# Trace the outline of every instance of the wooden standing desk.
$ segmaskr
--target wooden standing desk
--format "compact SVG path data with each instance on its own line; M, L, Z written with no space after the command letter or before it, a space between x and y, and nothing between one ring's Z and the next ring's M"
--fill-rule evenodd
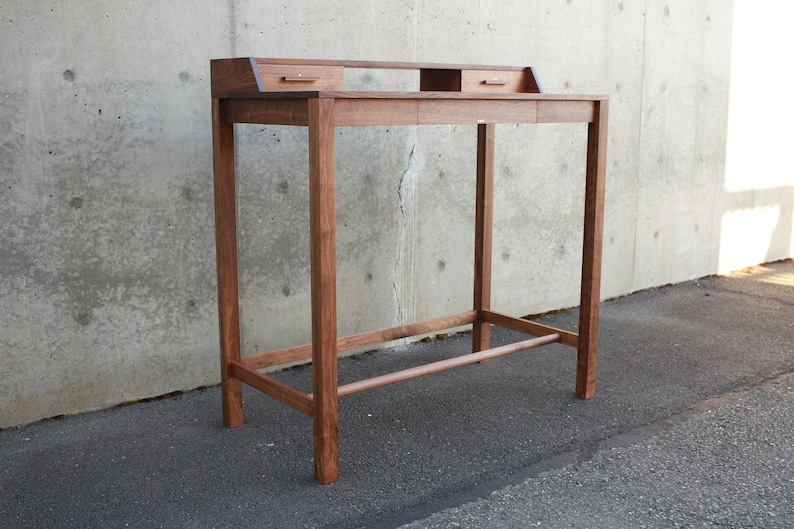
M215 210L223 419L229 428L243 424L242 382L314 418L315 479L324 484L338 480L338 397L555 342L578 349L575 392L582 399L594 396L597 343L607 132L608 96L543 95L533 69L486 66L242 58L211 60ZM428 125L437 124L477 124L475 253L473 310L463 313L345 337L337 337L334 128L339 126ZM577 334L493 311L490 307L495 124L502 123L559 123L588 122L580 318ZM310 240L312 344L241 357L236 214L234 123L272 124L308 127L309 143ZM471 354L340 386L337 377L337 356L339 352L469 324L473 325ZM344 68L418 69L420 92L361 92L344 90ZM312 360L313 392L307 395L260 373L260 369L308 359ZM500 347L489 348L490 324L525 333L533 338Z

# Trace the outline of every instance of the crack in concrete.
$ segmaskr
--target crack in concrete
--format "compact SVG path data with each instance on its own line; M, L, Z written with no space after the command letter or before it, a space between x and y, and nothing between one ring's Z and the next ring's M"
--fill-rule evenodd
M404 319L402 299L398 285L398 280L401 276L401 272L404 268L403 263L405 259L405 246L407 237L406 220L406 214L404 205L405 199L403 192L403 187L406 181L406 177L411 171L416 148L416 141L414 138L405 168L400 177L397 187L398 203L400 214L400 218L398 224L398 252L393 274L392 286L394 293L397 316L399 323L404 323Z
M405 213L403 205L403 197L402 190L406 175L408 174L411 168L412 162L414 157L416 144L414 143L411 149L406 166L406 168L403 172L398 183L397 190L398 197L398 201L402 218L405 219Z

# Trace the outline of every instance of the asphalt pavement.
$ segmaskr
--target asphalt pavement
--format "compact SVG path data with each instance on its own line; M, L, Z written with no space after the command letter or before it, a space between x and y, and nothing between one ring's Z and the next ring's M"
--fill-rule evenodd
M324 487L313 481L311 420L254 390L244 391L246 424L233 430L222 426L218 386L97 412L57 418L0 431L0 528L209 527L339 528L712 527L794 527L794 261L787 259L723 277L709 277L634 294L602 303L596 397L586 401L573 396L575 350L556 344L340 399L340 481ZM340 383L463 354L469 349L470 335L463 334L340 360ZM281 381L305 390L310 386L310 367L289 369L276 375ZM576 330L576 309L539 318L545 324ZM515 333L495 330L493 345L515 341Z

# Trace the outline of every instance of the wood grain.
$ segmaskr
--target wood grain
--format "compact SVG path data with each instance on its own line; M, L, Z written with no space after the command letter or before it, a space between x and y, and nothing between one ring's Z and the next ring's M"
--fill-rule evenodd
M593 122L595 118L596 104L591 101L539 101L537 108L537 123L564 123Z
M231 99L225 100L226 107L225 119L232 123L247 123L254 124L265 123L275 125L308 126L308 99L295 99L266 100L256 99Z
M303 344L276 350L254 354L242 357L241 363L251 369L261 369L288 364L310 359L312 358L312 344Z
M339 339L339 351L354 349L419 335L442 331L469 324L474 322L477 314L473 311L436 318L419 322L401 325L375 331L362 333Z
M222 393L224 423L234 427L243 423L241 382L246 383L314 418L315 479L328 484L338 479L338 397L554 342L577 348L576 394L586 399L594 396L597 347L607 136L608 95L543 94L534 68L447 64L245 58L211 61L214 180ZM337 338L334 126L387 125L420 125L425 124L478 124L474 300L471 312ZM581 303L578 335L490 310L493 201L494 136L496 123L556 123L561 122L588 122ZM309 174L312 343L240 358L240 330L234 153L234 122L305 126L309 128ZM337 387L337 356L339 351L371 346L406 337L439 331L471 323L473 327L472 354ZM344 68L373 68L419 70L421 92L350 92L343 89ZM261 374L257 369L312 358L312 395L306 395ZM538 337L489 350L490 325L502 326Z
M274 379L249 368L240 362L232 362L230 365L230 373L236 378L252 387L289 406L311 417L314 413L313 399L309 396L294 389Z
M344 67L329 65L301 65L289 64L283 65L279 64L257 63L264 91L280 92L310 90L344 90ZM295 79L303 77L317 79L309 82Z
M544 93L536 71L534 67L530 66L526 68L526 74L525 78L527 83L524 91L530 93Z
M420 91L461 91L461 69L422 68L420 71Z
M240 359L240 320L239 309L236 219L236 198L233 125L227 122L222 114L222 103L217 99L213 99L212 107L214 185L215 220L216 232L216 254L221 371L223 421L227 427L237 427L243 424L242 388L239 380L229 374L229 364Z
M261 81L255 59L251 58L237 58L235 59L222 59L212 60L210 64L211 68L211 90L214 97L218 97L218 94L225 92L260 92L264 90Z
M340 126L413 125L417 124L418 105L415 100L391 99L352 100L347 99L337 99L335 106L335 125Z
M508 123L534 123L537 118L537 105L529 102L510 100L448 100L441 100L428 98L419 100L417 124L446 124L450 123L463 124Z
M484 320L491 324L533 336L543 336L553 334L559 334L561 338L560 343L567 346L577 348L579 343L578 335L574 333L521 318L515 317L492 311L486 311L484 314Z
M337 352L361 348L384 343L404 338L437 332L474 323L476 316L475 310L453 315L361 333L337 339ZM308 359L312 357L312 344L306 344L248 356L241 358L241 363L251 369L262 369Z
M484 318L483 312L490 309L491 299L493 210L494 182L495 124L478 125L477 156L477 169L475 211L474 283L474 309L478 315L472 329L472 351L476 352L488 349L490 341L490 325Z
M547 335L486 350L395 372L380 376L340 386L338 392L340 396L346 396L368 390L434 373L488 360L559 341L560 335Z
M334 135L334 101L330 99L310 99L309 104L309 154L310 234L312 341L312 365L314 408L314 429L315 479L321 483L327 484L338 480L338 425L337 368L336 257Z
M471 92L407 91L308 91L276 92L224 92L216 97L223 99L273 99L277 100L296 99L330 98L339 100L344 99L387 99L448 100L461 101L459 100L482 101L500 100L511 101L544 101L553 102L576 101L593 102L609 100L607 95L548 94L540 93L499 93L487 94Z
M585 194L584 218L583 255L578 349L576 379L576 395L587 400L595 395L596 364L598 339L598 325L600 302L600 280L602 256L604 200L606 167L608 101L596 102L596 120L588 126L588 137Z
M499 93L511 93L524 92L526 87L525 70L519 71L489 70L474 70L468 69L461 72L461 92L468 92Z
M475 65L414 62L372 61L338 60L291 59L291 58L255 58L257 64L319 65L328 66L340 66L350 68L373 69L395 69L408 70L431 69L461 70L466 69L503 70L509 71L521 70L525 67L507 66Z

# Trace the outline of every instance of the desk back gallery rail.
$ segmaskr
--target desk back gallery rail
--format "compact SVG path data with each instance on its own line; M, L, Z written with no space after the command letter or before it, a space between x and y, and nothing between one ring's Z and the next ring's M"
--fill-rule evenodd
M215 207L223 418L229 428L243 424L242 382L310 416L314 422L315 478L323 484L338 480L338 397L557 342L577 350L575 393L582 398L592 398L595 388L605 175L608 97L543 94L533 68L445 64L285 59L238 58L211 60ZM336 278L335 173L334 128L339 126L426 125L437 124L477 124L477 142L473 311L337 338ZM490 310L493 214L494 140L497 123L588 123L585 185L583 249L578 333L567 331ZM240 332L234 125L238 123L303 126L309 129L309 174L312 343L241 357ZM472 325L472 353L339 386L337 375L338 353L464 326ZM385 92L344 90L345 69L394 69L418 71L418 91ZM259 370L311 359L313 392L305 394L264 374ZM493 348L489 346L492 324L526 334L533 338Z

